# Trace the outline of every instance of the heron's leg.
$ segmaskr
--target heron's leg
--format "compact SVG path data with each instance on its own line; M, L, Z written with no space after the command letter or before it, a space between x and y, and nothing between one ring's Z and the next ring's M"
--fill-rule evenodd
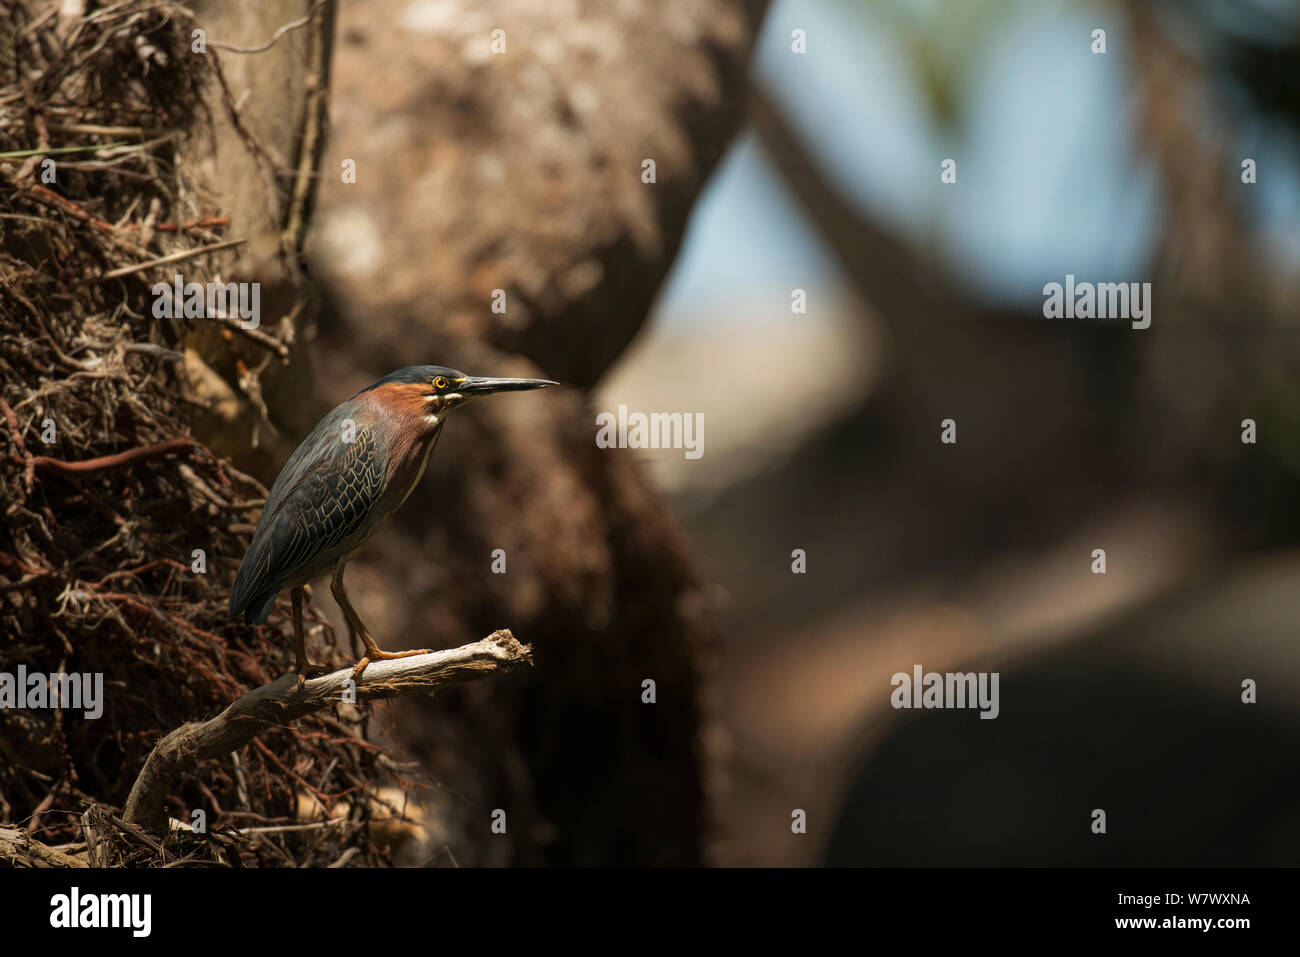
M359 657L359 645L357 632L349 620L347 624L349 647L354 657Z
M302 610L303 598L303 588L291 588L292 614L295 638L295 666L300 690L305 686L305 677L308 666L306 659Z
M365 650L365 655L354 665L352 679L357 681L370 661L395 659L431 653L431 649L421 649L398 652L386 652L378 647L348 599L343 581L344 565L340 565L336 570L331 582L331 590L351 627L361 637Z
M348 646L354 658L359 658L359 643L357 633L350 620L345 620L346 629L348 638ZM305 596L304 602L310 601L312 594L311 586L304 586ZM332 639L331 644L336 650L338 647L337 632L331 631Z

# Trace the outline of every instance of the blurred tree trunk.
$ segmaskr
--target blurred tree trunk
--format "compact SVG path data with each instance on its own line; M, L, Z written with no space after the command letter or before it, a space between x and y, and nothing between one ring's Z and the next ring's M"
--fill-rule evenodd
M187 371L196 397L213 408L197 417L193 428L215 451L268 478L317 419L321 407L311 400L311 369L300 333L314 321L313 298L299 264L318 181L317 168L326 137L328 90L336 4L305 0L201 0L193 6L212 55L221 63L220 81L207 87L206 109L212 121L210 135L190 140L190 158L232 221L232 234L247 239L247 244L215 261L224 278L260 282L262 330L289 345L289 359L285 363L262 346L208 323L197 324L188 338Z
M338 307L324 325L320 360L334 400L397 366L429 361L480 374L543 374L581 388L594 384L639 330L680 245L690 207L742 119L745 66L763 4L731 1L549 5L512 0L440 5L383 1L342 6L333 114L311 269ZM438 786L429 793L459 863L692 864L704 858L707 826L705 757L717 751L717 734L706 733L713 634L683 536L627 451L597 449L592 409L573 391L482 403L456 415L429 464L428 475L393 524L352 567L353 592L372 631L391 645L455 645L486 628L509 626L536 650L536 669L482 689L468 688L398 709L397 739L425 760ZM488 830L496 807L508 811L507 837ZM505 550L507 574L490 573L495 549ZM656 682L656 703L643 703L645 681ZM355 184L340 175L347 161L355 162ZM643 181L647 159L654 162L654 182Z

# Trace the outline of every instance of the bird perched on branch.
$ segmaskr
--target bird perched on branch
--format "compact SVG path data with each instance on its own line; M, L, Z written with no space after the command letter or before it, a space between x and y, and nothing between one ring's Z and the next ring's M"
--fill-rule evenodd
M307 670L302 619L303 585L316 578L332 572L331 590L349 623L364 643L365 653L352 671L355 681L369 662L428 653L428 649L387 653L378 647L348 599L343 580L345 565L373 535L381 521L403 503L421 477L449 412L470 400L497 392L531 390L558 384L540 379L472 377L445 367L424 365L402 368L384 377L329 412L294 452L273 485L230 595L229 614L234 619L243 614L246 624L264 623L280 593L287 587L291 592L298 683L303 686Z

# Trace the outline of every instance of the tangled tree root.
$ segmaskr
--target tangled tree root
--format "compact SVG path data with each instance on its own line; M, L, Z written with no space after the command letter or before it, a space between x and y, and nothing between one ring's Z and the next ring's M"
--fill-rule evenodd
M222 761L204 761L168 795L168 813L187 822L193 809L205 810L210 836L142 837L101 804L121 805L160 734L208 716L290 668L291 634L285 614L258 628L234 624L226 617L226 590L266 491L258 482L217 460L188 434L194 404L182 382L185 320L154 317L150 289L158 273L130 267L183 253L190 273L206 269L205 248L229 244L229 224L183 166L181 143L211 131L201 94L217 61L189 55L190 15L181 7L149 0L104 5L88 14L66 19L69 6L26 0L0 10L0 512L0 675L102 674L104 709L92 720L76 709L0 707L0 826L47 845L83 841L83 814L92 816L105 843L94 854L100 863L329 863L360 840L361 863L383 862L384 850L363 839L368 802L351 800L353 821L308 833L291 829L302 794L328 809L345 795L367 792L391 759L360 738L362 721L355 709L304 717L296 729L277 729ZM275 830L274 839L240 842L227 829L252 824ZM315 657L340 665L343 658L321 649Z

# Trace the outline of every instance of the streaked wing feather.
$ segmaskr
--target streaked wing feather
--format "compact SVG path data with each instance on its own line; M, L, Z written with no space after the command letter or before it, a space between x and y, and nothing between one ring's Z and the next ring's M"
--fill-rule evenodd
M372 426L360 426L353 441L345 443L336 428L316 429L282 471L283 485L277 479L236 582L240 596L250 600L265 589L290 578L311 564L320 553L334 549L362 530L366 517L382 497L386 463ZM303 473L291 482L286 479L299 467Z

